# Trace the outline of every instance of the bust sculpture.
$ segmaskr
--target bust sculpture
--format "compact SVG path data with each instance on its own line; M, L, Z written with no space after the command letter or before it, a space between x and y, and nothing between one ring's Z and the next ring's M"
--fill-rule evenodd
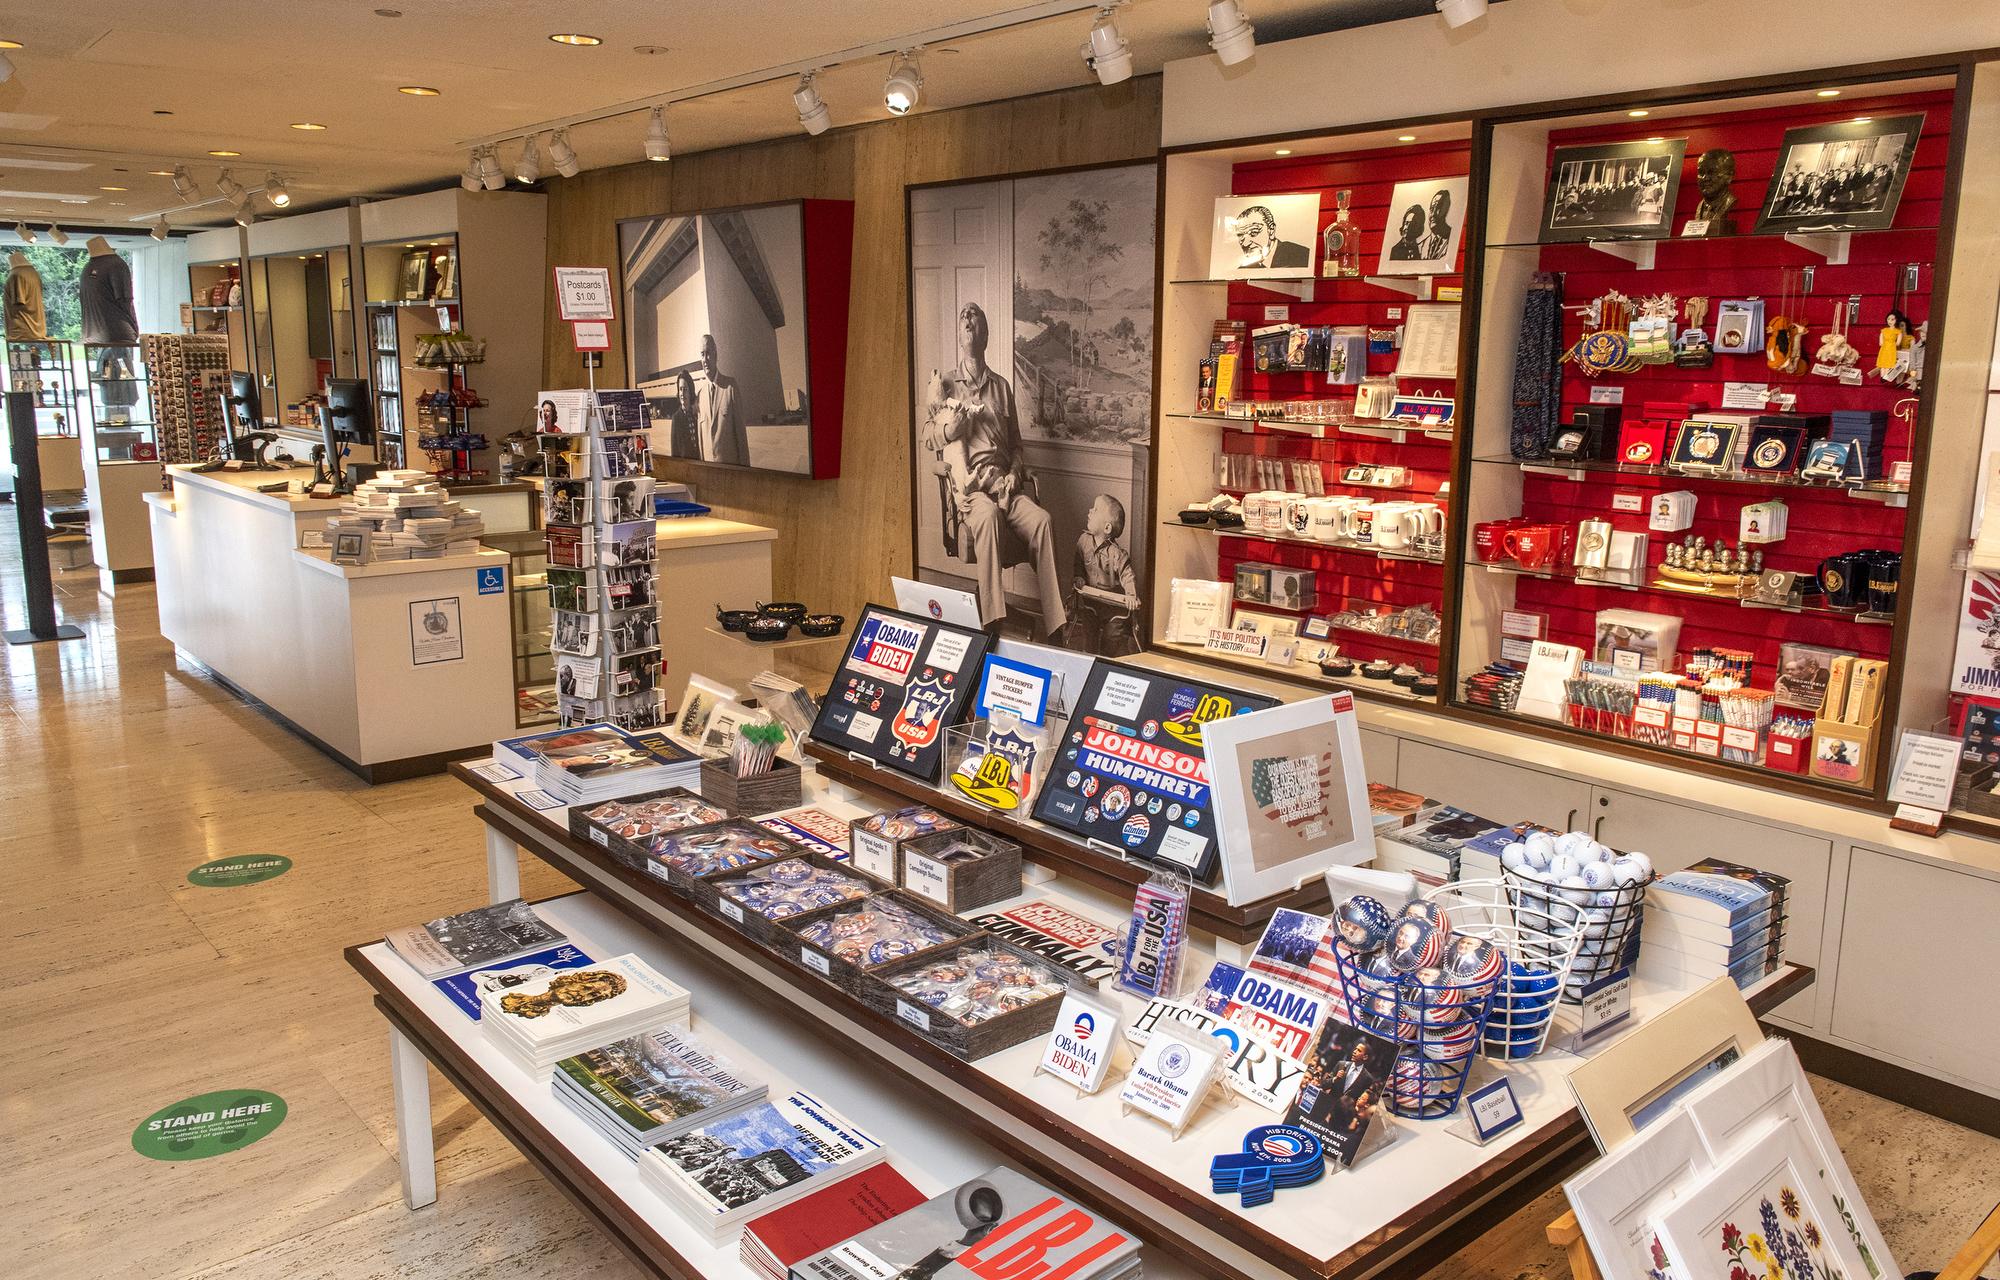
M1736 159L1731 151L1717 148L1702 152L1697 165L1697 185L1702 197L1694 214L1695 220L1707 223L1703 235L1710 236L1730 235L1732 231L1729 215L1737 200L1731 189L1736 173Z

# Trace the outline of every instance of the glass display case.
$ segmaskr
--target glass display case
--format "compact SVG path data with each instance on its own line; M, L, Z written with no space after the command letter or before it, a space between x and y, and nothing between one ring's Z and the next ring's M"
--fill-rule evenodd
M256 366L251 343L241 264L232 259L224 262L193 263L188 266L195 333L221 336L227 343L228 369L254 373Z
M158 462L159 453L146 367L139 344L83 344L92 434L91 445L99 462Z
M539 529L484 534L480 540L484 545L507 552L510 558L509 585L513 672L517 725L522 728L556 723L555 662L549 646L551 622L547 578L547 544Z
M487 477L488 469L476 456L489 446L470 415L487 404L470 382L469 370L484 357L450 338L463 333L463 316L458 287L458 250L455 236L418 241L371 244L364 247L369 354L376 393L382 450L394 451L399 462L426 454L430 468L448 481L474 481Z
M8 371L7 390L32 393L37 435L49 436L75 436L79 431L76 371L71 363L74 344L54 341L10 340L5 343Z

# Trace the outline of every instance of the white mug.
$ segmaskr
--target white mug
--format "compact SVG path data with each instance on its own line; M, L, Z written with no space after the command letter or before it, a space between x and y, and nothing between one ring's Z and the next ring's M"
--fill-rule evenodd
M1342 513L1344 505L1340 499L1332 497L1313 498L1308 504L1308 537L1317 542L1332 543L1341 540L1343 524Z
M1373 522L1372 540L1375 547L1391 550L1402 549L1408 545L1410 536L1411 503L1403 501L1394 501L1378 504Z
M1444 514L1442 508L1436 503L1421 501L1411 501L1406 504L1405 527L1412 538L1422 535L1442 533L1444 526Z
M1282 504L1283 532L1288 536L1303 539L1310 537L1311 505L1315 500L1303 495L1287 495Z
M1383 503L1364 500L1349 507L1344 514L1344 530L1346 538L1354 543L1373 544L1377 520Z

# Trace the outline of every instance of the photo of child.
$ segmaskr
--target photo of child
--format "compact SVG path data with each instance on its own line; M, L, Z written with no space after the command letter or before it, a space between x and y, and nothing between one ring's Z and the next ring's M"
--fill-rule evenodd
M1126 514L1123 504L1110 494L1098 494L1087 510L1084 529L1076 545L1069 605L1069 633L1064 642L1070 648L1117 658L1140 651L1133 629L1133 613L1140 601L1130 554L1119 540L1125 532Z

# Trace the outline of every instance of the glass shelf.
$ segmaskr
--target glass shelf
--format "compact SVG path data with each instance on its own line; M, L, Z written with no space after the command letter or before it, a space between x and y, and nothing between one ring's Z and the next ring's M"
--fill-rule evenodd
M1935 225L1923 225L1868 229L1799 229L1787 232L1739 233L1728 235L1689 237L1678 236L1658 237L1608 235L1589 239L1489 243L1484 246L1486 250L1510 250L1561 247L1588 247L1594 244L1642 245L1647 244L1698 244L1784 241L1790 236L1819 236L1838 235L1871 236L1914 233L1936 233L1941 229Z
M1295 660L1291 664L1283 665L1211 651L1200 645L1160 640L1155 647L1160 650L1274 679L1287 679L1326 688L1356 690L1394 700L1417 703L1430 703L1433 699L1394 685L1391 681L1369 680L1358 676L1346 678L1326 675L1313 663Z
M1310 275L1245 278L1227 277L1220 278L1206 277L1174 279L1167 282L1172 285L1219 285L1242 284L1254 287L1307 284L1341 284L1364 285L1385 291L1408 295L1403 283L1413 285L1426 278L1434 280L1457 279L1463 275L1462 270L1429 275L1411 275L1385 276L1378 274L1358 276L1326 276ZM1419 301L1447 301L1434 299L1419 299ZM1456 300L1450 300L1446 305L1456 305Z
M1350 434L1390 437L1398 442L1413 431L1433 440L1448 441L1456 436L1455 429L1449 426L1427 427L1414 420L1349 417L1334 419L1296 419L1268 416L1247 417L1227 414L1170 412L1162 416L1180 420L1222 423L1230 429L1254 432L1259 425L1281 432L1312 438L1326 438L1326 428Z
M1490 573L1571 583L1575 585L1696 599L1740 608L1829 617L1867 625L1893 625L1895 615L1812 604L1780 605L1722 594L1691 584L1676 583L1668 579L1654 577L1651 565L1645 570L1610 570L1558 565L1532 569L1504 561L1482 562L1468 561L1467 569L1480 569Z
M1483 464L1516 467L1525 473L1549 475L1579 481L1588 473L1661 477L1690 482L1708 482L1736 485L1808 489L1865 499L1886 500L1897 506L1897 499L1907 500L1909 484L1884 480L1836 483L1807 480L1790 473L1716 472L1681 470L1661 465L1628 464L1606 461L1572 460L1523 460L1510 457L1475 457L1472 461Z
M1369 555L1379 559L1439 565L1444 563L1443 555L1429 556L1343 540L1331 542L1298 537L1288 534L1253 531L1238 527L1219 528L1211 524L1188 524L1175 520L1161 521L1165 527L1187 530L1219 537L1227 537L1276 542L1325 550Z

